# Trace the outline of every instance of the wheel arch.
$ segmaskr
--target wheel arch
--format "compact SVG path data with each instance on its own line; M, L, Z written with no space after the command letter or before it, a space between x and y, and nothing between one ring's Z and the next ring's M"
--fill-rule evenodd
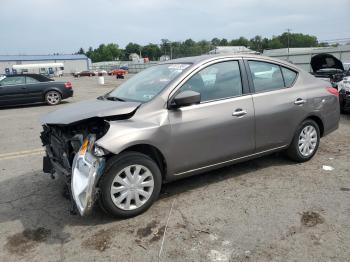
M310 119L316 122L320 130L320 137L323 137L324 133L324 124L322 120L319 116L313 115L311 115L309 116L302 121L304 121L308 119Z
M167 165L166 160L164 155L158 148L154 146L149 144L143 143L144 144L140 144L132 145L122 150L120 153L127 152L131 152L129 151L142 153L150 157L158 166L161 172L163 180L165 178L167 171Z
M299 127L305 120L310 119L314 121L315 121L319 128L320 132L320 138L323 137L324 133L324 124L322 118L314 114L311 114L302 119L298 125L294 128L294 132L292 133L292 137L290 138L289 145L292 143L294 136Z

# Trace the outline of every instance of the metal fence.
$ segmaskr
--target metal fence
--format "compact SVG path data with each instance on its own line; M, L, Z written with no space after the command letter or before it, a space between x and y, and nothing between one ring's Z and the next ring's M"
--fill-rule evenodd
M160 62L154 61L153 61L145 63L137 63L130 61L114 61L112 62L103 62L93 63L92 65L92 69L95 70L104 70L109 71L120 67L124 65L127 65L129 69L129 73L137 73L147 68L155 65L159 63Z

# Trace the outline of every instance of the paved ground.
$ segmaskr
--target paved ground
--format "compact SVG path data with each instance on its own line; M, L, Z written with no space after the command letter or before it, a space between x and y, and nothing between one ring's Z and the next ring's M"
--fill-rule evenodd
M75 90L75 97L60 106L52 107L43 105L14 107L0 110L0 261L175 261L349 261L350 253L350 115L342 115L340 129L322 140L319 151L311 162L296 165L277 154L222 169L173 183L163 187L161 198L144 214L129 220L113 220L97 208L91 217L71 216L68 211L69 203L61 194L62 184L43 174L41 169L40 116L61 106L103 94L122 81L107 77L105 87L98 86L96 78L71 79ZM335 167L333 171L322 170L323 164ZM168 221L168 225L163 240L164 231Z

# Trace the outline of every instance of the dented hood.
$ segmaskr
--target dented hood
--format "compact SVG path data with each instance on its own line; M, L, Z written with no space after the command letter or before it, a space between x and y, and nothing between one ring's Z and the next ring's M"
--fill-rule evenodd
M141 103L137 102L127 102L115 101L103 100L95 99L76 103L69 105L50 113L44 116L41 120L43 124L56 124L65 125L69 124L83 120L95 117L107 117L125 115L131 114L139 107Z

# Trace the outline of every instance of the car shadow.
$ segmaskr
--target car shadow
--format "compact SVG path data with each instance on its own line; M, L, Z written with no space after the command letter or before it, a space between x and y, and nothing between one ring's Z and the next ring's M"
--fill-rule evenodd
M2 195L0 202L0 223L19 220L25 230L39 229L47 229L52 233L48 244L61 244L67 242L74 237L65 231L65 227L84 226L81 230L91 230L91 227L121 221L112 217L101 210L97 205L90 216L82 217L70 214L70 201L63 197L64 182L51 179L40 171L34 171L23 175L10 178L0 182L0 191ZM163 185L159 201L163 201L169 198L203 187L233 178L241 178L245 175L267 167L289 165L293 163L275 154L268 156L223 168L217 170L186 178Z
M280 153L275 153L270 155L247 161L239 163L224 167L197 175L191 176L171 182L172 183L164 184L162 187L160 198L161 199L184 193L193 190L233 178L242 178L250 173L269 167L274 166L281 166L285 165L298 164L291 161L286 158Z

